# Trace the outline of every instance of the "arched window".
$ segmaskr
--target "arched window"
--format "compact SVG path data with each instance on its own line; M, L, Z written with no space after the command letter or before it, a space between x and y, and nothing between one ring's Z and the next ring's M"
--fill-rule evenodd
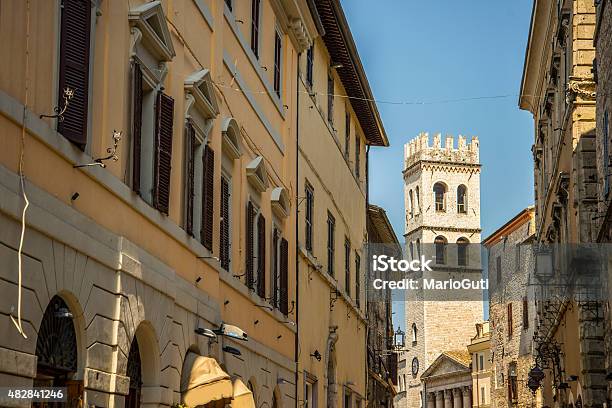
M467 266L468 264L468 256L469 240L463 237L462 237L457 240L457 253L458 265L461 266Z
M460 213L467 213L467 187L464 185L459 185L457 189L457 212Z
M420 239L417 238L416 241L417 255L419 259L421 256L421 244Z
M434 241L435 249L436 263L439 264L445 264L446 262L446 249L447 239L442 236L437 236Z
M410 190L409 193L409 215L411 219L414 215L414 203L413 190Z
M416 194L416 210L420 215L421 209L420 211L421 206L420 199L420 193L419 186L416 186L415 190Z
M73 315L64 299L56 295L50 301L44 313L38 332L35 351L37 359L36 376L33 381L36 386L57 387L67 387L67 404L76 404L82 397L81 385L76 377L78 362L77 340Z
M440 182L434 184L433 188L435 208L435 211L440 212L445 211L446 207L445 197L446 193L446 185Z
M418 333L416 323L413 323L412 326L412 342L414 346L417 342L417 335Z
M142 386L142 376L141 361L138 343L136 335L134 335L129 353L127 365L127 375L130 379L129 386L129 391L125 401L125 405L127 408L136 407L140 407L141 392Z
M414 247L413 242L410 242L409 247L410 254L410 258L411 260L414 259Z

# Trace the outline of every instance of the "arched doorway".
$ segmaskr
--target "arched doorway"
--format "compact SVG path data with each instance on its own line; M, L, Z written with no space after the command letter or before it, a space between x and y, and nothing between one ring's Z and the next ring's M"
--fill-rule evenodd
M67 402L57 403L33 403L32 407L80 407L82 403L82 397L83 393L82 382L76 379L78 360L77 338L72 314L67 304L61 297L56 295L51 300L44 313L38 333L36 348L37 364L37 372L34 381L34 387L67 387Z
M130 378L129 389L125 404L125 408L136 408L140 406L142 383L142 373L140 352L136 336L134 336L131 344L128 358L126 375Z

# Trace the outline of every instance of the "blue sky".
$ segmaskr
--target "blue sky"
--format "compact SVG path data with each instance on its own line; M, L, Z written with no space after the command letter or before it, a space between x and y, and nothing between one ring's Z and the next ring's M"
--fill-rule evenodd
M379 103L378 107L392 147L371 149L370 161L370 201L385 208L399 238L403 241L403 216L404 212L402 170L403 144L421 132L449 134L477 135L480 140L480 156L483 167L481 177L481 220L484 238L533 201L533 171L530 148L533 142L533 121L530 113L519 110L517 105L531 10L531 0L496 1L487 0L451 1L393 0L342 0L343 6L375 97L380 100L433 102L423 105L392 105ZM510 95L504 98L438 103L448 99ZM401 316L398 309L394 320L399 323Z

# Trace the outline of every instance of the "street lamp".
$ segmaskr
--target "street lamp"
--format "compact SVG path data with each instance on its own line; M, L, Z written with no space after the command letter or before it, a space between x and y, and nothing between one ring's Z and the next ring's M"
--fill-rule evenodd
M402 331L400 327L399 326L397 330L394 334L394 347L397 349L403 349L405 346L405 332Z

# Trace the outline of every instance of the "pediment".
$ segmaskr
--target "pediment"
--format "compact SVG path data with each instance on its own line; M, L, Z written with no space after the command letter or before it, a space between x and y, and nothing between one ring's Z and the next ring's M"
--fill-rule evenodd
M212 78L208 69L202 69L193 73L187 77L184 83L185 90L194 97L196 107L199 109L206 118L215 118L219 112L217 99L212 82Z
M240 157L242 153L240 147L240 128L237 122L234 118L230 117L225 119L222 123L222 146L224 153L227 153L232 159L236 159Z
M289 215L290 209L290 203L289 196L286 189L282 187L277 187L272 190L271 195L271 204L273 212L279 217L283 219Z
M246 167L247 178L250 184L260 193L264 192L268 187L268 180L267 169L266 171L264 160L262 156L258 156L250 162Z
M173 46L171 37L160 0L155 1L143 4L131 10L128 16L130 26L138 28L142 34L142 40L160 61L171 61L175 55L175 51Z
M469 373L470 371L469 363L466 361L461 361L448 355L443 353L439 356L434 361L423 373L420 378L428 377L432 377L444 375L464 373Z

